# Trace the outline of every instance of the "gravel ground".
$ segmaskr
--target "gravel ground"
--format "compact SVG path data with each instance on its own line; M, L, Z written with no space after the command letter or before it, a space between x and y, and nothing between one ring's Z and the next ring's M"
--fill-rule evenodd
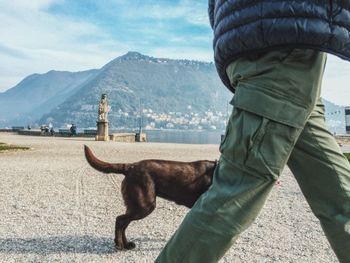
M0 142L11 143L30 146L32 150L0 153L0 262L118 262L122 263L143 262L153 262L157 255L179 225L188 209L158 198L157 207L151 215L130 225L127 232L129 239L136 242L137 248L131 251L114 252L113 239L115 217L125 211L119 188L123 175L104 175L90 168L83 157L83 144L89 145L98 157L107 161L120 162L132 162L144 159L155 158L188 161L203 159L217 159L219 154L217 145L188 145L180 144L96 142L90 139L76 138L55 138L20 136L12 134L0 133ZM290 171L286 169L281 177L281 185L275 187L258 219L238 240L235 246L231 248L221 262L236 262L263 263L267 262L320 263L338 262L328 244L317 219L313 216Z

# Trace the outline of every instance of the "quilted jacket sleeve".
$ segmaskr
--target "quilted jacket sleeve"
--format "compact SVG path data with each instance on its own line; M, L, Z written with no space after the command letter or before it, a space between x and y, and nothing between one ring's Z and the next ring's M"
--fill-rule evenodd
M210 23L212 28L214 27L214 10L215 0L209 0L208 3L208 11Z

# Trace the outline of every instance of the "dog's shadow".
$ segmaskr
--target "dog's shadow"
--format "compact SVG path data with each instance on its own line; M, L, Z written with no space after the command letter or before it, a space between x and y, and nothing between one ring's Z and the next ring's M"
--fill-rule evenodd
M111 254L116 252L114 245L113 238L97 237L86 235L84 236L62 236L35 238L0 238L0 253L13 254L23 254L30 253L46 255L48 254L67 253L99 254ZM159 242L163 242L163 240L139 240L134 241L145 242L143 241Z

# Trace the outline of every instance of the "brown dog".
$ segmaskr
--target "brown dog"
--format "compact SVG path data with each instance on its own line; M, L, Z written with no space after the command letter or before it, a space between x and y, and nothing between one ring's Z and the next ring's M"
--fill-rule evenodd
M151 213L156 208L156 196L158 196L174 202L191 208L202 193L208 189L212 182L213 173L216 166L216 161L210 161L204 160L192 162L182 162L162 160L144 160L134 163L110 163L104 162L96 158L90 149L85 144L85 156L90 165L97 170L106 173L117 173L124 174L125 178L122 182L122 193L126 208L126 213L117 217L115 225L115 244L118 249L131 249L135 247L134 242L128 242L125 235L125 230L131 221L142 219Z

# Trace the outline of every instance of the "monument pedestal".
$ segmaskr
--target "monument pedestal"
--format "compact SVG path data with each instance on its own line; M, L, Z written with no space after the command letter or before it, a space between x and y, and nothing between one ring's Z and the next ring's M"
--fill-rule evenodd
M108 121L97 121L97 134L95 138L96 141L109 141L109 128Z
M145 142L147 141L146 136L146 134L141 132L142 133L138 132L140 133L136 133L135 137L135 141L138 142Z

